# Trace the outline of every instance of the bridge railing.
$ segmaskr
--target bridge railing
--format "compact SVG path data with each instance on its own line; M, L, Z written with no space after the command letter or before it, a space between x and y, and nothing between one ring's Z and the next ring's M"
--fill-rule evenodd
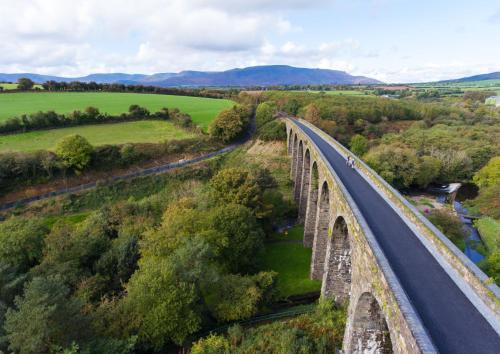
M382 178L363 161L336 140L312 124L302 119L297 119L303 124L312 129L326 141L330 143L341 155L345 156L349 155L355 159L357 168L371 184L375 186L379 191L399 209L395 212L401 212L417 229L420 234L433 245L436 250L445 258L455 271L459 273L476 294L489 309L493 311L498 320L500 313L500 288L483 272L438 229L426 218L395 189Z

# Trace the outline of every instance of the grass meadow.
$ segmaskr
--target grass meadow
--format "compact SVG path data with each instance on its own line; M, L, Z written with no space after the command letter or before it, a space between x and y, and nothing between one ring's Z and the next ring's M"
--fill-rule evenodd
M12 90L17 89L17 86L19 86L15 83L0 83L0 87L7 91L8 90ZM35 84L35 88L43 89L43 86L39 84Z
M312 252L312 248L305 248L302 244L303 226L296 226L284 233L273 235L270 241L266 243L264 253L262 259L262 270L272 270L278 272L278 290L281 297L285 298L290 296L313 292L320 291L321 287L321 282L317 280L310 280L309 275Z
M302 92L315 93L319 93L323 92L327 95L340 96L366 96L365 91L359 90L340 90L322 91L314 90L300 91L294 90L294 92Z
M178 108L183 112L191 115L195 123L205 129L220 111L233 105L235 103L229 100L182 96L149 94L127 93L93 92L25 92L27 93L4 94L0 95L0 122L4 121L15 116L42 111L54 110L59 113L68 113L74 110L82 110L89 106L97 107L100 111L113 115L117 115L128 111L129 105L136 104L148 108L152 113L164 107L171 108Z
M90 125L28 132L24 133L8 135L0 135L0 152L11 151L21 151L25 152L39 150L52 150L55 146L58 140L65 136L73 134L78 134L84 136L94 146L109 144L117 144L139 142L157 142L165 140L190 138L196 135L175 126L171 122L148 120L146 121L139 121L119 123Z

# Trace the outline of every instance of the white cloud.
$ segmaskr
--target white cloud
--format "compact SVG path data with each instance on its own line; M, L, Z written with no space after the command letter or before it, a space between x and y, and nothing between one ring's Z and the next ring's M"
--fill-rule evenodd
M470 60L450 65L448 57L444 62L421 64L388 36L386 40L394 46L389 52L353 35L339 35L335 26L335 13L331 13L331 29L324 23L324 29L330 37L322 36L312 21L303 21L307 14L328 11L333 0L147 0L0 0L0 12L2 19L2 30L0 34L0 72L30 72L74 76L97 72L123 72L146 73L187 70L222 70L235 67L269 64L282 64L343 70L354 74L371 76L386 81L425 81L500 69L496 63L480 63ZM370 7L378 10L387 0L372 0ZM489 21L495 24L500 16L498 11L492 15ZM389 60L396 55L404 60L397 62Z
M301 28L296 28L278 12L269 13L270 8L277 11L293 8L317 7L304 0L280 1L231 1L229 5L221 0L142 0L139 7L134 1L112 0L84 0L77 2L62 0L4 0L0 4L4 28L0 34L0 52L10 54L0 57L0 71L22 68L26 71L40 72L49 68L49 73L65 74L72 61L74 67L73 71L84 75L83 69L94 71L99 68L113 71L119 69L136 71L148 68L154 71L187 69L189 64L197 68L204 68L215 59L215 67L222 67L219 58L221 53L229 57L260 48L268 35L282 35ZM117 54L122 59L121 63L112 64Z

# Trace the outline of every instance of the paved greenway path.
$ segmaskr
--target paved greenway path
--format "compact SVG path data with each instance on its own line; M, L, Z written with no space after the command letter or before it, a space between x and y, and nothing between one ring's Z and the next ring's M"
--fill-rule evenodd
M139 177L157 174L176 168L184 167L234 150L240 144L234 144L213 152L202 155L192 159L170 163L145 169L123 175L115 176L108 180L114 182L133 179ZM92 182L72 187L60 189L55 191L49 192L26 198L16 200L16 201L0 204L0 211L10 209L19 206L61 195L83 191L96 187L97 181Z
M459 354L500 353L500 336L476 309L418 238L378 192L373 189L357 171L347 167L344 158L326 141L306 126L296 121L301 128L318 147L337 174L357 205L382 249L392 268L438 350L442 353Z

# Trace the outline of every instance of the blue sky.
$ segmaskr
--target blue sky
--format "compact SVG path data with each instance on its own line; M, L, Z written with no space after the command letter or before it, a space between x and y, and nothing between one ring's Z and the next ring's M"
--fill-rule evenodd
M279 64L344 70L353 74L370 76L388 82L412 82L445 79L500 70L500 1L402 0L252 0L81 0L77 2L62 0L0 0L0 11L3 23L0 39L0 72L30 72L74 76L98 72L119 72L138 73L175 72L183 70L221 70L252 65Z

